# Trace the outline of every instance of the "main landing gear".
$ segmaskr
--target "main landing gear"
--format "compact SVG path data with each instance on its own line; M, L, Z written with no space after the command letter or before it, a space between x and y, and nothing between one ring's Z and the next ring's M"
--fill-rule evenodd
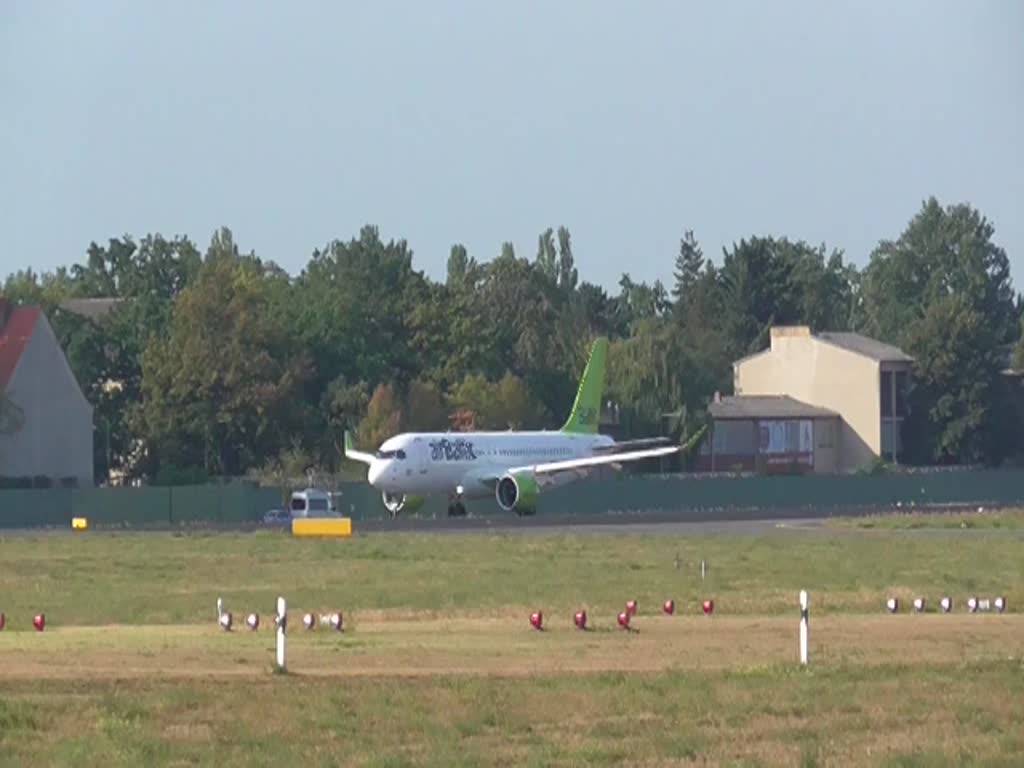
M454 493L449 495L449 503L447 512L449 517L464 517L468 514L465 506L463 502L463 489L460 485Z

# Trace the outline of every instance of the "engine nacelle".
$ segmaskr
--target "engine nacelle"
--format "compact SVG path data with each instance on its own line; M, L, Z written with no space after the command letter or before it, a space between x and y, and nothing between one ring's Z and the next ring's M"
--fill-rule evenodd
M535 513L540 489L535 477L532 472L520 472L513 474L507 474L498 481L495 491L497 503L505 511L515 511L517 515L531 515Z
M401 512L412 512L420 508L425 501L424 497L392 493L385 490L382 495L384 505L391 515L394 516Z

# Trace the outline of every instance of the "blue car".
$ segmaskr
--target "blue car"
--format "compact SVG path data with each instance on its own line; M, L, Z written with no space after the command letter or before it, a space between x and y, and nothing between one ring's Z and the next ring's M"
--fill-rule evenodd
M291 525L292 517L291 513L287 510L281 509L273 509L266 512L262 519L263 525L277 527L285 527Z

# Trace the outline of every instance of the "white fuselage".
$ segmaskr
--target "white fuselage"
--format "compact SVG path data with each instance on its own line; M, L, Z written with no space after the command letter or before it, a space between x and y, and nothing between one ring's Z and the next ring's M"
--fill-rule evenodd
M561 432L530 431L526 432L479 432L407 433L390 438L382 444L369 468L367 481L379 490L397 494L422 495L446 493L458 493L468 498L485 496L493 493L493 486L481 482L484 478L500 476L512 468L591 457L596 447L614 445L613 438L598 434L573 434Z

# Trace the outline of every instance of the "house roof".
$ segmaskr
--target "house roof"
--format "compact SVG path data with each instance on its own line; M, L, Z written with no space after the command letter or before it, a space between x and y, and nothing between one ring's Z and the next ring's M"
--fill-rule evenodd
M880 362L914 362L913 358L896 347L864 336L856 333L844 332L821 332L814 334L815 337L847 350Z
M37 306L15 307L11 312L6 322L0 330L0 391L5 390L31 337L41 312L41 308Z
M714 419L723 420L821 418L837 418L838 414L832 410L808 404L785 395L769 396L741 396L724 397L709 404L708 411Z
M122 300L118 298L73 298L61 302L59 306L62 310L93 320L101 319L116 307Z

